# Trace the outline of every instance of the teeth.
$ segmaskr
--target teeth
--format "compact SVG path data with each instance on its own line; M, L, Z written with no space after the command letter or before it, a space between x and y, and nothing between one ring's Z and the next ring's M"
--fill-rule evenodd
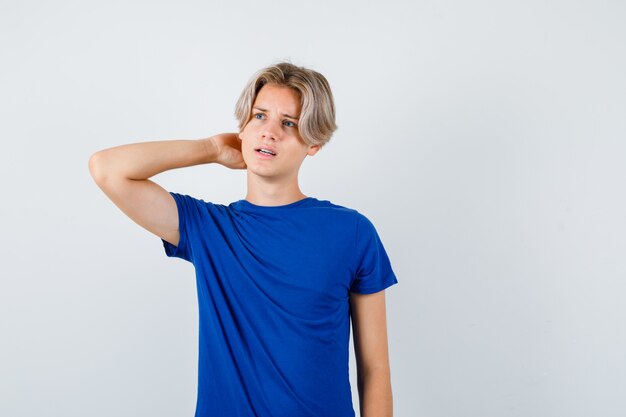
M263 148L262 148L260 149L259 150L259 151L265 153L273 155L275 155L274 153L270 151Z

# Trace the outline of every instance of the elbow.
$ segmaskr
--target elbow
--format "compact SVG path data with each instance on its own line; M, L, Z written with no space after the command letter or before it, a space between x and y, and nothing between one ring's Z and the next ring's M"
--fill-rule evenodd
M107 170L105 164L105 158L101 151L99 151L91 155L89 159L88 166L90 174L95 182L99 185L105 182L107 175Z

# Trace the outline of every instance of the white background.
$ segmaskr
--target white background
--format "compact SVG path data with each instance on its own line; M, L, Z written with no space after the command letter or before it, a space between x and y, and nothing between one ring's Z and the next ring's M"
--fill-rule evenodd
M328 78L336 99L338 129L327 147L304 162L299 179L303 193L360 210L374 222L400 282L386 291L395 416L535 416L623 416L626 412L626 308L623 301L626 288L626 53L626 3L619 1L280 1L220 2L195 1L0 1L1 228L0 333L0 416L192 416L195 409L197 374L197 306L193 265L166 257L160 240L131 221L97 188L88 171L88 158L98 150L130 142L198 138L237 129L233 111L238 94L254 71L283 59L318 70ZM245 196L245 173L214 164L164 172L152 178L166 189L225 204ZM353 354L351 350L353 400L358 410Z

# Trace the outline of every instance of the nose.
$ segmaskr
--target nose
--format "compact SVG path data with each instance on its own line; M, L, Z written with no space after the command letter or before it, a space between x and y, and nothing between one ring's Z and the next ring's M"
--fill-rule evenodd
M262 136L264 139L268 139L275 140L279 138L280 130L279 122L268 120L264 125L264 127L262 131Z

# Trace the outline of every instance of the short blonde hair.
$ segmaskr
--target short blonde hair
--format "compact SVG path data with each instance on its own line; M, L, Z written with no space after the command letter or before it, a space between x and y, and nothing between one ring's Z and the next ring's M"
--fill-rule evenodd
M251 117L252 107L259 91L266 84L272 84L289 87L298 92L301 100L301 112L298 125L300 136L307 145L324 145L329 141L337 127L335 120L335 108L333 96L327 79L318 72L286 62L281 62L259 70L253 75L240 95L235 107L235 116L238 120L240 132L244 129Z

